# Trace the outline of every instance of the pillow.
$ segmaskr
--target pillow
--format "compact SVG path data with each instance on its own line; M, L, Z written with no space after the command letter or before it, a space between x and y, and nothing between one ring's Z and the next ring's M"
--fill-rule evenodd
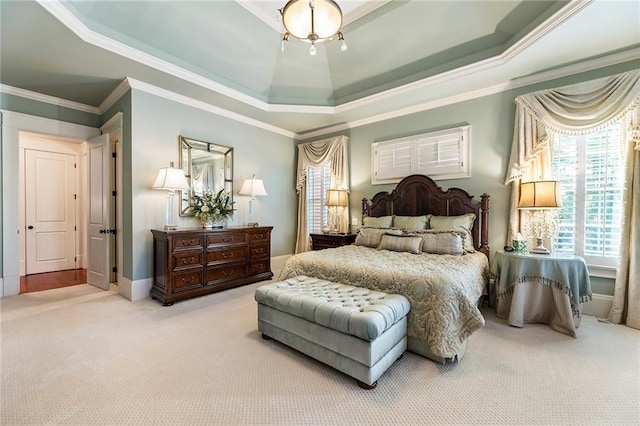
M409 235L415 235L421 237L423 241L422 247L422 251L427 253L436 254L464 255L465 251L463 245L464 238L461 231L449 230L426 230Z
M393 216L371 217L365 216L362 220L363 227L364 226L376 227L383 228L391 228L392 224Z
M419 254L422 249L423 239L418 236L399 236L384 234L378 247L379 250L386 250L402 252L407 252L415 254Z
M427 229L427 225L429 220L429 215L425 215L421 216L393 216L393 227L403 229L407 231L411 231Z
M431 216L429 220L429 229L444 230L459 230L465 232L466 237L463 241L463 246L466 252L475 253L473 238L471 232L474 221L476 217L474 213L468 213L468 214L457 216Z
M398 235L402 235L403 231L400 229L387 228L383 228L361 227L357 235L356 239L354 244L357 245L376 248L380 245L382 238L383 234Z

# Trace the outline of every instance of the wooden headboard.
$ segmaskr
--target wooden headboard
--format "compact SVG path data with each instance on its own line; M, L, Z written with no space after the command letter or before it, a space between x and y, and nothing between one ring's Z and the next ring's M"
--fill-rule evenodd
M489 195L485 193L480 196L480 202L473 201L473 196L468 194L465 190L458 188L451 188L445 191L441 188L430 178L424 175L411 175L401 180L392 192L379 192L370 199L362 199L362 216L376 217L393 215L404 216L418 216L430 214L441 216L455 216L470 213L475 213L476 217L472 230L475 247L478 251L482 252L489 258L490 254L488 238L489 232L488 220L489 208Z

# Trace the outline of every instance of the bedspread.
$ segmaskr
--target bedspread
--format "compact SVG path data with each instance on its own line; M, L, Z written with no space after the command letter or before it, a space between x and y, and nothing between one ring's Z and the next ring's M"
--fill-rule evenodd
M362 246L349 245L330 249L300 253L289 258L280 275L281 280L299 275L305 275L390 293L401 294L409 299L411 307L408 317L408 336L425 343L431 352L439 358L454 359L460 352L466 339L475 331L484 325L484 320L476 304L487 282L489 267L486 256L481 253L467 254L463 256L409 253L375 249Z

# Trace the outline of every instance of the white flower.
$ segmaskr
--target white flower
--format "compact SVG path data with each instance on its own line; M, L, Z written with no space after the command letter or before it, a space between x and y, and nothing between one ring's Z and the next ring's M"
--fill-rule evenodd
M201 212L205 213L208 212L209 212L209 207L205 205L204 204L201 208Z

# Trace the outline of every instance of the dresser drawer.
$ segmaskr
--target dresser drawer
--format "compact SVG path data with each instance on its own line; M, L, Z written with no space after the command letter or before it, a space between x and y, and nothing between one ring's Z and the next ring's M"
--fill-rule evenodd
M216 233L212 235L207 235L207 246L225 245L236 244L246 244L246 235L244 232L240 233L239 232L231 233L222 233Z
M249 267L249 275L253 275L262 273L270 271L269 265L269 261L270 260L266 259L265 260L250 262Z
M202 252L174 252L173 257L173 263L172 267L173 271L196 266L202 267Z
M201 249L203 248L203 236L197 236L190 235L192 236L178 236L174 237L173 246L174 251Z
M269 241L270 233L266 231L253 231L248 233L248 237L249 241L250 244L255 243L262 243L260 242L268 243Z
M172 280L173 288L175 292L189 290L203 286L202 274L202 270L195 271L185 272L174 274Z
M219 281L225 281L238 278L241 278L245 276L245 264L240 264L230 265L226 265L207 269L205 273L206 277L207 285L213 284Z
M263 257L268 255L270 251L270 248L268 244L263 244L265 245L260 245L250 246L249 250L250 252L250 258L256 258Z
M211 250L207 251L206 256L207 264L234 261L242 261L246 260L246 251L245 247L236 247L234 248L225 249Z

